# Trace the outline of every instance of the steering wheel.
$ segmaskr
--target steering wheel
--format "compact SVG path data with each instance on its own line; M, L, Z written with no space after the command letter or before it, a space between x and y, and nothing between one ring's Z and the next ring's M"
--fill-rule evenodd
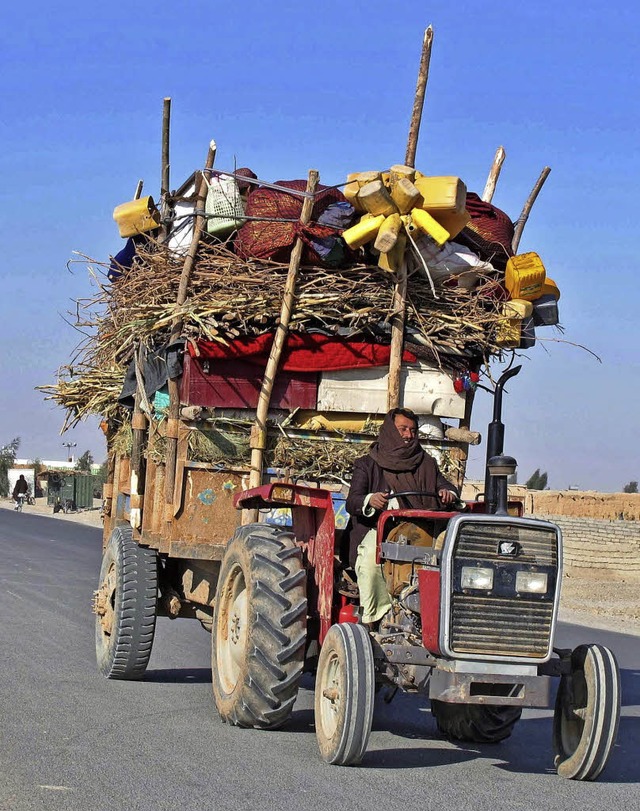
M403 497L410 496L431 497L436 499L436 505L435 510L440 511L450 511L456 509L456 505L459 501L458 496L450 506L443 503L438 493L429 491L419 491L415 490L413 491L401 491L396 493L392 493L390 497Z

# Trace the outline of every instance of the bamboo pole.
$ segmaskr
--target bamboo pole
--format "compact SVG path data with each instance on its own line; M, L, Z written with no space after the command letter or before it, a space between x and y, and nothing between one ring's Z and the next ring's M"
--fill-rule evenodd
M534 203L551 170L551 167L544 167L523 207L522 211L516 222L512 244L513 254L517 253L522 235L525 226Z
M292 250L278 325L267 363L257 406L255 422L252 430L251 443L251 466L249 480L249 487L256 487L261 484L264 453L267 437L267 417L275 379L288 332L291 316L295 301L295 289L304 246L302 239L298 237ZM309 196L305 197L300 218L301 224L307 224L311 218L319 176L316 170L309 170L306 190ZM257 520L257 510L245 510L243 516L243 524Z
M499 146L495 154L494 158L486 183L482 196L482 200L485 202L491 203L494 195L496 186L506 155L504 148Z
M169 343L173 345L180 337L183 321L180 309L185 302L190 277L194 264L205 220L203 212L208 188L206 176L213 167L216 153L216 143L212 139L210 143L204 169L199 183L192 240L182 269L176 301L176 314L174 315ZM169 404L167 426L165 482L165 518L170 521L173 516L173 501L174 493L180 400L178 384L176 379L168 378Z
M421 123L427 82L428 78L433 38L433 28L430 24L424 34L422 51L412 114L410 125L405 161L406 166L415 167L415 161L418 137Z
M168 237L169 227L168 223L170 210L169 198L170 176L170 128L171 98L165 96L163 103L162 138L161 171L161 208L162 234L160 240L163 243Z

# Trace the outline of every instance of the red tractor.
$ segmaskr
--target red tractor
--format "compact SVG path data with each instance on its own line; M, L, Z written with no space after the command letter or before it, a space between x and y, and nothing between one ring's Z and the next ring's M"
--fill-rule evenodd
M515 470L515 459L501 455L502 433L499 417L501 386L513 371L500 381L494 421L489 430L488 499L464 505L463 511L396 509L381 513L377 527L377 550L393 605L374 633L358 620L357 588L338 557L331 492L290 483L274 483L243 492L236 499L236 508L290 507L293 525L286 529L258 523L240 528L229 543L219 575L212 630L213 693L218 710L224 721L242 726L272 728L282 725L291 713L303 668L316 669L315 724L321 758L336 765L358 764L364 755L370 734L376 692L380 687L427 694L439 729L452 740L495 742L508 738L524 707L549 707L552 677L560 677L552 726L557 773L576 780L594 780L604 768L616 738L620 708L619 670L612 651L598 644L582 645L572 651L553 647L562 572L561 530L551 522L523 517L515 506L507 504L507 476Z

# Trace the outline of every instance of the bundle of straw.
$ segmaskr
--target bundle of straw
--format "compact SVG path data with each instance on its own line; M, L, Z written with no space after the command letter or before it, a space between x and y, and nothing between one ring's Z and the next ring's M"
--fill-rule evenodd
M175 305L182 260L165 247L151 241L139 251L133 268L112 284L104 280L105 265L88 260L98 290L92 297L77 301L74 325L87 336L77 348L71 363L61 368L57 384L40 387L48 397L67 409L66 429L91 413L113 418L118 413L117 398L126 367L138 342L151 349L163 345L169 337L172 321L178 313L182 318L182 337L188 342L202 338L225 343L236 337L256 335L277 328L287 266L265 260L242 261L226 246L202 243L192 272L187 299L179 310ZM384 335L391 319L394 276L374 266L360 264L344 269L305 267L300 271L290 331L320 329L352 335ZM499 351L494 338L498 312L497 303L459 288L441 288L436 299L424 275L417 268L409 277L406 325L410 339L418 342L446 368L448 358L462 355L485 358Z

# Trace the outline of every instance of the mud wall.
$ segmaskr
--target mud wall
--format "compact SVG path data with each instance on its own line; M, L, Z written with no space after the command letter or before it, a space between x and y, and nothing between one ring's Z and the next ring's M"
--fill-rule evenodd
M564 549L564 565L568 570L579 569L582 573L609 579L633 580L639 583L639 602L640 600L640 522L635 522L565 516L561 515L543 515L538 513L536 517L547 518L557 524L562 529Z
M629 521L640 521L640 494L608 493L602 493L594 491L530 491L523 488L525 512L531 514L562 515L566 516Z

